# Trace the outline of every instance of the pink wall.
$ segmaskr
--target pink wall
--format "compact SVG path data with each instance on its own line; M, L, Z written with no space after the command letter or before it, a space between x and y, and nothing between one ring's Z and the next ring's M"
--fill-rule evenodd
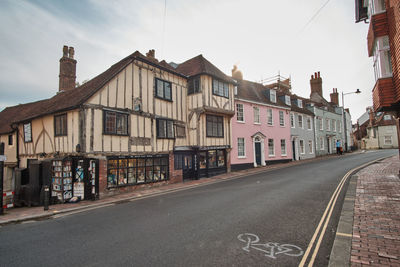
M292 159L292 151L289 116L290 110L287 110L274 107L269 107L236 100L235 103L235 109L237 102L243 104L244 114L244 123L237 121L237 112L232 119L232 139L231 164L235 164L254 163L254 145L252 136L259 131L266 136L264 140L264 153L266 161L288 159ZM245 139L245 158L238 158L238 138L240 137ZM269 157L268 146L268 139L274 139L275 157ZM256 106L260 108L260 124L255 124L254 121L253 107ZM267 109L273 109L273 125L271 126L267 124ZM286 139L286 156L281 155L281 139ZM280 126L279 119L279 113L280 109L284 113L285 127Z

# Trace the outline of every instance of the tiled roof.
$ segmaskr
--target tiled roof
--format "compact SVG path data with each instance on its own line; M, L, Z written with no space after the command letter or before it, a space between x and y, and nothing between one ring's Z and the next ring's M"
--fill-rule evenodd
M277 106L281 106L287 108L291 108L283 102L277 97L277 102L275 103L271 102L269 98L266 94L266 90L268 89L261 84L245 80L238 80L238 85L236 98L240 100L246 100L264 103Z
M230 83L235 83L235 81L230 77L226 75L220 70L200 54L201 55L199 55L180 64L178 66L175 71L177 71L189 77L190 77L202 74L206 74L210 75L214 77Z
M183 77L186 77L178 72L172 67L164 61L159 62L155 59L143 55L137 51L118 62L102 73L80 86L70 90L59 92L51 98L35 102L9 107L0 112L0 133L8 133L12 131L10 125L14 122L18 122L27 121L42 116L77 108L92 96L129 64L136 59Z
M314 116L314 113L307 109L305 105L306 104L306 100L309 100L302 97L298 96L294 94L290 94L278 91L277 94L277 96L281 96L288 95L291 97L291 100L295 99L299 99L302 100L303 104L303 108L301 108L296 105L292 103L290 107L292 111L301 113L306 114L312 116Z

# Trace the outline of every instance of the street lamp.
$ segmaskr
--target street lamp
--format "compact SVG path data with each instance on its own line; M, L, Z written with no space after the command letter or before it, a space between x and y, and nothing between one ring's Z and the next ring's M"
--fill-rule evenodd
M344 96L346 95L353 94L357 94L361 93L360 89L358 89L354 92L344 93L342 91L342 100L343 116L344 129L345 141L345 151L349 150L348 149L347 136L347 134L346 119L344 103Z

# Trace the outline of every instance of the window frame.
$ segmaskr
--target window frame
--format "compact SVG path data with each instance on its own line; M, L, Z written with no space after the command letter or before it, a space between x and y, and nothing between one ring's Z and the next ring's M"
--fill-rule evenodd
M154 97L159 99L171 102L173 102L172 97L173 93L172 92L172 83L169 81L164 80L159 78L155 78L154 93ZM166 95L166 84L168 84L170 89L170 97L169 99ZM158 89L159 84L158 81L162 82L162 87L163 85L162 92L162 96L159 95L159 87Z
M13 143L13 141L14 137L13 139L13 134L9 134L8 137L8 146L13 146L14 141Z
M290 113L290 122L291 128L295 128L295 114L294 113Z
M219 96L222 97L229 99L230 98L229 87L229 83L223 81L219 79L213 78L212 81L212 91L213 95ZM222 93L220 92L221 88L219 84L222 83ZM215 85L218 84L218 86Z
M305 153L306 155L305 148L305 144L303 139L299 139L299 142L300 154L304 155Z
M24 138L24 142L27 143L33 142L32 133L32 122L26 122L28 123L24 123L23 126ZM29 129L29 134L28 132ZM28 127L30 128L27 128ZM27 135L28 134L30 135ZM27 138L28 137L30 138Z
M313 140L309 140L308 144L309 146L309 154L314 154L313 145Z
M279 111L279 123L281 127L285 127L285 122L284 113L283 111Z
M268 156L271 157L275 157L275 151L274 140L273 138L269 138L268 141ZM272 146L270 146L271 142L269 141L272 141ZM271 147L272 149L272 154L271 151Z
M331 126L330 128L331 124L330 126L331 123L329 118L326 118L326 131L331 131Z
M307 116L307 121L306 119L307 126L307 130L312 130L312 118L309 116Z
M274 125L273 120L273 109L269 108L267 110L267 125L272 126Z
M67 136L68 134L68 128L67 113L63 113L65 114L54 115L53 119L54 125L54 136L56 137L63 136ZM57 129L58 125L62 127L60 128L62 129ZM61 123L64 124L61 126ZM60 122L57 121L60 120ZM64 117L64 121L63 119Z
M175 139L175 135L174 122L173 120L164 118L157 118L156 121L156 135L157 139ZM165 136L160 135L160 128L161 123L164 123L165 121L165 127L163 131L165 135Z
M324 145L324 138L322 137L320 137L320 150L325 150Z
M130 114L121 112L110 110L103 110L103 135L110 135L125 136L129 136L129 115ZM107 124L107 114L112 115L110 114L115 114L115 126L114 124L115 130L113 131L109 131ZM117 127L118 121L119 119L120 121L122 117L124 121L125 120L126 129L126 133L118 133Z
M246 149L245 138L243 137L238 137L237 139L238 157L239 158L246 158ZM239 140L242 140L243 142L244 143L240 143ZM241 144L242 146L242 151L241 148Z
M253 116L254 124L261 124L260 119L260 108L257 106L253 106Z
M270 89L270 100L272 103L276 103L277 102L277 98L276 91L274 89Z
M282 139L280 140L281 142L280 141L281 148L281 156L287 156L287 150L286 139ZM285 149L282 149L283 148Z
M391 135L385 135L384 138L384 145L392 145L393 144L392 137ZM390 143L387 142L387 137L391 138L390 139Z
M299 128L304 129L304 124L303 115L302 114L298 114L298 122Z
M241 103L236 103L236 114L237 122L245 123L243 122L245 122L244 109L244 105ZM239 120L239 113L241 113L241 116L242 120ZM241 106L241 110L239 110L239 106Z
M206 114L206 137L215 138L224 138L224 117L222 116L213 115L209 114ZM220 136L218 132L219 130L218 125L222 124L221 125L222 131ZM209 123L213 124L212 127L213 127L211 130L211 134L209 134ZM218 127L216 129L216 135L214 135L214 126ZM210 121L211 120L213 121Z
M188 87L187 89L188 95L197 94L197 93L201 93L201 81L200 76L196 76L196 77L191 78L188 83Z

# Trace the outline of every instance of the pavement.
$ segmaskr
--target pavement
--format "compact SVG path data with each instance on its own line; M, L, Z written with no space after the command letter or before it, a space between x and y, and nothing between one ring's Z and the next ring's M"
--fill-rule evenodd
M329 266L350 266L354 267L369 266L400 266L400 178L399 176L400 164L399 156L394 156L376 162L364 168L352 176L350 180L348 189L345 197L333 247L331 252Z
M183 190L219 182L225 180L229 180L264 172L270 170L283 168L290 166L297 165L312 161L316 161L325 159L328 157L339 157L335 154L299 161L294 161L287 163L283 163L264 166L233 172L207 178L202 178L198 180L191 180L173 184L155 185L149 188L141 188L132 192L122 193L110 196L105 196L100 199L95 201L87 200L81 201L77 203L70 203L50 205L49 210L45 211L43 206L35 207L19 207L4 210L4 214L0 216L0 226L15 223L19 223L27 221L45 219L59 214L68 213L74 213L97 208L121 202L125 202L133 199L144 198L162 194L166 194L171 192Z
M329 266L400 266L400 181L399 177L400 163L398 155L377 162L359 171L350 178L348 189L345 198L330 258ZM187 189L238 178L275 169L284 168L288 166L297 165L307 162L321 160L327 157L273 165L240 171L202 179L144 189L103 198L95 201L83 201L73 204L65 204L51 205L48 211L44 211L42 207L30 207L16 208L5 210L5 214L0 216L0 227L3 225L27 221L45 219L58 214L76 213L134 199L149 197ZM329 157L338 157L334 154Z

